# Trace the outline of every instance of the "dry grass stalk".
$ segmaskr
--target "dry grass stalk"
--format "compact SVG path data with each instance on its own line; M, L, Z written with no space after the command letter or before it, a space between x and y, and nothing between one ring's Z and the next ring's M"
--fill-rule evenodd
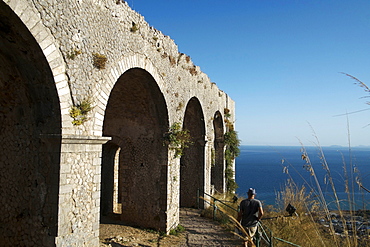
M217 206L218 210L220 210L223 214L227 216L231 222L242 234L242 235L232 231L232 233L240 238L244 241L251 243L253 247L256 245L253 242L253 238L249 236L249 234L240 223L240 222L237 221L235 217L232 216L228 210L225 210L225 208ZM216 206L214 202L215 201L202 197L199 198L201 199L208 202L210 205L215 206Z
M279 234L283 238L300 240L300 238L293 233L299 232L307 238L307 242L311 243L313 238L313 234L320 237L321 243L311 245L303 244L306 246L315 246L319 244L321 246L360 246L358 242L356 230L352 230L352 234L349 233L346 217L348 213L342 210L340 202L330 169L329 165L316 135L314 135L316 138L316 146L318 149L318 157L320 158L322 167L326 173L324 183L329 185L332 191L338 215L340 216L341 225L343 232L341 238L336 232L332 219L332 215L330 211L325 197L315 171L305 147L301 144L302 160L306 161L303 167L308 171L314 182L314 187L304 179L305 184L311 189L308 194L303 187L299 189L292 179L288 180L283 191L277 194L277 200L281 206L290 203L296 206L300 215L299 219L295 219L296 223L289 219L284 222L284 228L272 221L269 226L275 234ZM354 166L350 167L351 172L348 176L346 165L342 156L344 165L345 185L345 191L348 196L348 200L350 207L349 213L350 219L351 229L356 229L354 217L354 212L351 205L354 205L354 187L353 183L354 179ZM318 217L323 211L329 228L325 229L317 223ZM290 231L294 225L298 228L305 228L304 232L296 230ZM284 170L287 174L288 166L284 166ZM356 182L360 180L356 179Z

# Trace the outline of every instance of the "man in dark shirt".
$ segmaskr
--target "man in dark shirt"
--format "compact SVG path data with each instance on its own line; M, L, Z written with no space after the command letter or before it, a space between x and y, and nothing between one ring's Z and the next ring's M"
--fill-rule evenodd
M248 191L248 199L244 199L240 204L240 211L239 211L237 220L239 221L246 231L251 238L254 236L257 230L257 225L258 221L262 218L263 214L262 204L259 200L255 199L254 198L256 194L255 189L251 188ZM245 241L243 245L247 247L249 241Z

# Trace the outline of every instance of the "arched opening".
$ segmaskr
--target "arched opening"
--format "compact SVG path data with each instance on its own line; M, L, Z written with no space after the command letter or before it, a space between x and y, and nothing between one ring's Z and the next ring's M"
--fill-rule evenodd
M180 160L180 207L195 207L197 200L197 189L204 190L205 178L205 126L203 112L199 100L193 97L190 100L187 105L184 118L183 128L189 130L193 144L186 148Z
M111 92L106 109L103 128L103 135L112 137L112 141L105 148L102 167L102 201L107 200L110 205L102 205L105 214L114 214L114 188L112 188L114 175L112 160L117 159L115 150L120 148L118 161L118 203L122 203L122 211L120 215L121 220L143 226L166 231L167 185L168 148L163 145L163 135L168 129L168 114L165 100L155 80L146 70L135 68L127 71L119 78Z
M111 141L109 142L103 145L102 154L102 164L104 164L102 167L102 176L101 180L103 181L101 185L101 192L103 197L101 201L101 215L121 214L121 198L119 198L120 193L118 184L119 178L119 154L121 149L118 145Z
M0 219L0 246L54 246L57 233L58 204L61 138L61 114L58 96L53 76L47 60L35 39L24 24L5 3L1 1L0 6L0 171L0 206L1 210Z
M214 116L213 124L214 130L214 144L212 148L212 154L211 183L216 191L221 193L225 192L225 172L224 149L224 138L223 133L224 135L223 121L221 113L217 111Z

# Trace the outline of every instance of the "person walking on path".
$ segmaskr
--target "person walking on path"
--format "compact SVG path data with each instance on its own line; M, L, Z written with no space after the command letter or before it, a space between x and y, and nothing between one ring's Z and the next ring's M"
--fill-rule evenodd
M256 192L255 189L251 188L248 191L248 198L241 201L240 206L240 210L238 214L237 220L240 222L241 220L241 224L244 228L248 234L250 238L253 238L257 230L257 225L258 221L262 218L263 214L262 204L259 200L255 199ZM244 241L244 247L248 247L248 242L250 241Z

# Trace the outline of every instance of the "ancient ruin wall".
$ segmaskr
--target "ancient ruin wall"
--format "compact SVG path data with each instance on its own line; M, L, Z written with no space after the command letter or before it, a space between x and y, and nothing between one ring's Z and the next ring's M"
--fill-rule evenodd
M36 98L55 97L49 100L53 102L59 101L59 106L49 110L50 114L61 126L59 131L54 128L59 124L51 120L45 121L46 125L36 125L40 121L32 120L32 111L25 124L32 130L32 134L27 134L29 141L23 137L15 138L5 137L0 145L5 146L9 143L30 145L43 134L42 143L49 143L55 135L59 135L60 157L51 159L56 163L57 171L52 170L58 177L48 176L52 181L42 183L49 189L45 198L55 204L55 195L59 196L58 205L50 208L49 216L53 216L53 210L58 212L56 226L52 227L48 236L57 236L56 243L60 246L96 246L99 233L100 196L102 144L110 139L102 137L106 108L113 88L121 76L131 69L140 69L149 73L157 85L165 101L168 117L165 121L170 125L175 122L183 123L187 104L195 97L199 102L204 118L204 155L199 162L204 164L203 189L209 192L211 188L211 151L213 147L214 131L213 119L217 111L223 114L226 107L231 111L230 121L234 121L234 102L191 62L190 57L179 52L173 40L147 24L142 16L130 9L128 5L122 1L108 0L99 1L87 0L59 1L25 0L1 0L1 6L9 6L1 16L7 16L10 11L21 20L14 29L26 28L33 40L40 50L35 53L42 56L47 65L41 64L41 60L32 60L39 67L35 70L49 69L48 83L55 84L55 88L45 90L33 86ZM173 157L173 151L169 150L167 155L166 171L157 173L161 178L165 175L166 200L160 203L152 211L161 211L160 228L166 231L178 224L179 219L178 215L180 196L180 160ZM84 101L90 101L92 109L87 115L88 121L81 125L73 125L70 110L72 106L79 104ZM14 61L4 61L11 67L23 58L23 54L14 55ZM28 161L27 154L19 156L17 151L13 151L8 154ZM94 64L94 57L106 58L106 63ZM0 112L9 121L17 116ZM15 41L19 41L19 32L10 37ZM43 162L34 160L27 169ZM11 124L4 121L4 130L10 129ZM5 190L8 179L3 179L1 186ZM44 112L40 107L33 107L38 112ZM46 90L58 90L56 95ZM11 164L10 158L1 164ZM48 175L46 170L39 173L43 176ZM6 69L2 69L2 74L9 75ZM60 185L57 189L53 189L56 183ZM1 90L6 85L1 81ZM24 194L27 200L31 194ZM41 105L49 105L43 100ZM36 216L44 212L34 212ZM21 75L29 73L22 70ZM38 150L36 145L32 152ZM54 150L46 150L50 154ZM46 237L44 242L50 241ZM46 231L40 228L41 233ZM17 130L12 130L14 135Z

